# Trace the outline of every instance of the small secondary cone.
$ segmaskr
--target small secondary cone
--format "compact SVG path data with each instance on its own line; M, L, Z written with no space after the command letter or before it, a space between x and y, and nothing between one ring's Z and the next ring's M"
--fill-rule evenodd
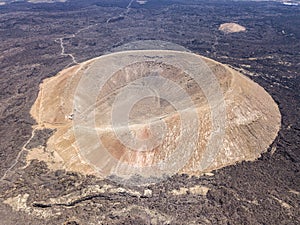
M89 77L94 65L102 65L103 57L96 58L64 70L54 77L46 79L40 86L40 91L38 97L31 110L32 115L38 123L38 129L49 128L57 130L48 141L44 152L35 147L27 156L27 160L37 159L46 161L51 169L62 169L101 176L110 175L115 171L119 172L118 168L119 164L126 164L136 168L150 167L176 155L175 161L181 161L175 153L176 146L181 146L188 151L192 149L191 154L183 165L178 167L178 172L197 175L245 160L255 160L265 151L275 138L280 128L281 116L277 105L268 93L260 86L238 72L226 66L207 58L189 53L163 50L156 51L131 51L119 53L113 53L114 57L141 57L147 55L148 60L141 62L136 61L114 72L97 93L96 101L89 103L90 96L78 95L78 88L81 84L84 76ZM205 155L206 147L213 132L213 120L211 112L213 107L218 107L218 102L211 103L207 99L207 95L190 76L187 72L175 66L154 60L149 57L157 55L162 58L174 56L174 60L183 61L187 57L195 57L204 62L214 75L217 81L225 103L226 122L224 135L220 150L209 165L202 170L199 164ZM143 84L136 82L141 78L145 79L155 77L153 84L162 88L172 97L172 89L168 90L161 81L155 83L156 77L162 77L175 83L188 95L193 107L187 107L179 110L174 106L179 103L183 106L188 105L188 101L184 98L174 98L175 103L157 97L155 91L149 90L154 94L134 103L130 110L128 124L121 124L117 126L112 125L112 111L116 110L116 115L123 116L123 108L130 103L130 97L122 98L122 92L127 85L133 84L131 91L140 91L138 86ZM89 124L82 119L82 124L75 129L80 129L77 136L74 132L74 120L78 120L79 115L83 115L81 109L74 108L74 98L83 99L91 108L85 108L86 115L94 118L93 125L97 135L90 135ZM182 114L187 118L192 117L194 111L197 116L197 123L190 119L185 125L187 129L196 125L196 133L188 133L186 140L182 140ZM117 162L117 166L100 154L93 144L100 141L107 154ZM114 109L114 103L119 96L124 106ZM110 65L105 64L106 68L113 67L116 62L112 61ZM197 142L192 145L191 138L196 138ZM94 87L82 86L88 90ZM91 161L85 158L91 156Z
M240 25L236 23L225 23L220 25L219 30L223 32L228 34L229 33L233 33L242 32L246 31L246 28L245 27Z

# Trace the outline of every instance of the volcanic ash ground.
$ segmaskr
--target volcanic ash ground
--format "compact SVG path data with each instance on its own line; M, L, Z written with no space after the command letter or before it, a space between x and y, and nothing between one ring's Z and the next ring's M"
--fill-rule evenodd
M144 177L156 177L181 173L197 175L246 160L255 160L268 148L275 138L280 127L281 116L276 104L267 92L260 86L236 71L217 62L192 53L162 50L144 51L139 50L114 53L93 59L62 71L54 77L45 80L40 86L40 93L30 112L38 124L34 127L36 131L47 128L55 130L54 134L49 138L46 147L39 146L32 149L27 156L28 161L36 159L46 162L51 170L62 169L104 177L112 175L127 177L137 174Z

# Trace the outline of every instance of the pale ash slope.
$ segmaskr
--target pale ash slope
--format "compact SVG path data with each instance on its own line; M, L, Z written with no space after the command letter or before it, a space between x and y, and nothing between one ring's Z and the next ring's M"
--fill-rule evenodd
M246 28L236 23L225 23L220 25L219 30L225 33L233 33L242 32L246 31Z
M99 137L106 149L117 161L140 167L152 165L173 154L173 149L177 142L180 131L180 120L174 109L168 104L163 102L156 109L154 99L147 99L132 109L133 120L129 128L140 138L149 138L148 124L155 126L155 121L164 120L168 128L166 138L152 151L134 151L120 142L109 125L108 118L104 112L112 111L111 105L107 103L119 93L120 87L124 87L133 80L151 73L151 71L160 71L161 76L171 79L183 87L195 103L199 119L199 130L197 147L186 164L179 172L196 175L246 160L255 160L266 150L276 137L280 127L281 117L278 107L269 94L260 86L241 74L227 66L201 56L197 56L206 63L219 81L226 105L226 126L224 140L220 151L211 164L204 170L199 170L199 163L202 159L209 137L212 132L211 109L202 91L184 72L170 66L151 62L146 62L142 64L133 64L115 73L100 93L94 109L101 114L96 114L96 120ZM64 70L54 77L46 79L40 86L40 91L37 99L31 110L31 114L37 122L35 129L41 129L48 128L57 130L48 141L46 148L40 147L32 149L27 156L28 161L35 159L46 161L50 169L62 169L101 176L96 170L100 165L89 164L81 155L75 140L72 117L74 112L73 105L74 94L82 76L95 64L102 60L102 56ZM86 135L84 144L89 148L92 141ZM154 51L159 55L169 51ZM134 54L140 51L132 51L128 54ZM147 118L142 117L148 111ZM184 146L190 147L187 141ZM104 174L111 174L109 170ZM146 109L149 104L153 106ZM184 55L181 51L180 56ZM111 169L109 164L107 168Z

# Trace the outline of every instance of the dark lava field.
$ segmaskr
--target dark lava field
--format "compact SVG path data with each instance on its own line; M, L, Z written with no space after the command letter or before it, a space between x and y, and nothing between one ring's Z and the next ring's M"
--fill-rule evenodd
M187 0L150 0L144 4L127 0L73 0L63 3L42 3L34 4L21 1L0 6L0 178L0 225L32 224L202 224L300 224L300 43L300 6L283 5L277 2L255 2ZM282 124L278 136L265 154L253 162L244 162L212 172L215 176L190 177L186 175L175 175L158 184L141 187L124 187L111 181L62 170L51 171L43 161L34 160L26 168L27 145L44 145L53 131L47 130L38 133L31 139L32 127L35 123L29 112L37 97L39 85L45 78L53 76L63 69L73 65L104 54L114 48L136 40L161 40L178 44L194 52L231 66L262 86L278 104L282 117ZM188 188L197 185L210 188L206 195L196 195L188 192L182 195L174 195L170 191L184 187ZM221 23L234 22L246 27L246 32L226 34L218 30ZM102 191L109 186L113 191ZM151 194L145 192L145 188L151 190Z

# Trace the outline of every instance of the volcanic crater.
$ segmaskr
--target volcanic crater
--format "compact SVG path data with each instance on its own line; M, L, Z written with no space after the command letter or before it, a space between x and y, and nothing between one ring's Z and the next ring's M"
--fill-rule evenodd
M194 53L161 50L145 51L138 50L119 52L92 59L62 71L55 76L47 79L41 84L38 97L30 112L37 123L34 129L54 129L54 133L49 139L45 148L40 147L32 148L27 157L28 162L34 159L46 161L50 169L64 169L104 177L109 175L126 176L137 173L144 176L167 175L177 172L193 175L197 175L246 160L255 160L266 150L276 137L280 127L281 117L278 107L269 94L260 86L232 68ZM225 120L223 137L216 136L214 143L210 140L217 132L214 127L216 122L212 111L221 107L220 99L209 97L216 95L215 90L208 92L203 90L204 84L208 91L210 83L204 77L214 75L223 99ZM196 59L206 65L208 70L199 71L195 76L201 76L202 82L196 82L188 71L177 66L176 62L187 62L191 59ZM207 152L219 148L215 155ZM127 121L118 120L125 115ZM207 155L214 158L205 160ZM168 162L157 167L163 161ZM187 95L177 95L182 92ZM166 63L173 60L175 63ZM123 63L127 66L118 66ZM97 86L100 81L103 85Z

